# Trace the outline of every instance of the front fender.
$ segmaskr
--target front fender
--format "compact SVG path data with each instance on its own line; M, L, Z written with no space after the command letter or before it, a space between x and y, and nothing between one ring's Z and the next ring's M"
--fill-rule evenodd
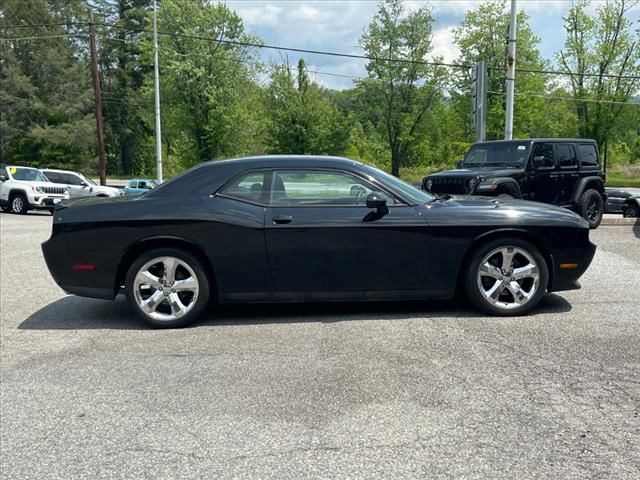
M518 183L515 179L508 177L500 177L494 178L486 179L477 186L473 193L473 194L484 195L491 195L500 190L505 189L516 198L522 198L520 187Z

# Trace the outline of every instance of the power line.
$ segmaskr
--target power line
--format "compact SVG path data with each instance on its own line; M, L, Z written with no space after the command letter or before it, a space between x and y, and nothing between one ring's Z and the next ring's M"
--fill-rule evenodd
M0 28L5 29L12 29L29 28L44 27L59 26L82 25L86 26L88 22L60 22L56 23L52 23L32 24L8 25L0 26Z
M464 69L469 69L472 65L441 62L432 62L420 60L414 60L391 58L384 58L364 55L291 47L279 46L208 37L204 36L158 31L158 35L177 37L192 39L253 48L260 48L299 53L365 60L409 64L414 64ZM572 76L629 80L640 80L640 76L632 75L604 74L582 72L584 73L550 70L517 68L516 72L523 73ZM0 40L12 41L45 39L49 38L80 37L86 36L86 34L64 34L62 35L55 35L24 37L4 37ZM129 27L121 27L116 25L104 23L96 23L96 25L123 30L145 33L152 33L152 30ZM126 44L126 40L106 37L109 41L119 41ZM342 74L336 74L328 72L318 73L323 75L342 76ZM503 68L489 67L488 70L503 71ZM362 79L367 77L351 77L357 79ZM68 23L81 25L80 22ZM345 79L351 76L345 75ZM40 24L43 26L48 24Z
M197 35L193 35L158 31L158 35L177 37L200 40L238 46L269 49L280 51L284 51L337 57L389 62L438 66L444 66L452 68L470 68L470 65L441 62L431 62L420 60L397 59L376 57L364 55L299 48L293 47L285 47L258 43L215 38ZM147 33L153 33L152 30L129 27L121 27L113 24L99 23L99 25L111 28Z
M21 37L0 37L0 41L15 41L30 40L51 39L56 38L79 37L89 37L89 34L85 33L79 34L69 34L49 35L43 36Z
M640 103L628 102L601 100L590 99L569 97L549 95L540 94L536 94L531 92L522 92L520 93L515 93L516 96L530 97L534 97L547 99L554 100L562 100L583 102L592 103L612 104L627 105L632 105L640 107ZM487 92L489 93L504 96L505 94L504 92L492 91Z

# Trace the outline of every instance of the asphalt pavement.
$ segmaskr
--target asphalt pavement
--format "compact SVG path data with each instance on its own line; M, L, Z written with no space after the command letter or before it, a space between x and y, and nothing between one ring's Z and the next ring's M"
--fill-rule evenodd
M479 314L463 301L371 304L227 307L210 313L192 328L164 331L146 329L132 314L122 297L113 302L67 296L52 282L39 249L52 228L49 214L0 215L0 474L3 479L325 478L638 479L640 473L640 226L601 227L591 235L599 250L580 290L548 295L534 315L516 318L492 318Z

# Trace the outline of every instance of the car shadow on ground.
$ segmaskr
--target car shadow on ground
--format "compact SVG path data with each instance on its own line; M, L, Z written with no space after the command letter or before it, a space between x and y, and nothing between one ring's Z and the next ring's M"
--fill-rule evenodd
M311 322L326 323L363 320L409 319L418 317L433 318L489 318L472 307L465 298L448 301L340 303L267 304L224 305L211 308L193 326L240 325L303 323ZM107 329L144 330L149 328L131 311L124 298L120 295L114 302L83 298L69 295L42 308L24 320L17 328L24 330L62 330ZM548 294L531 315L535 316L543 314L568 312L573 308L567 300L556 294Z

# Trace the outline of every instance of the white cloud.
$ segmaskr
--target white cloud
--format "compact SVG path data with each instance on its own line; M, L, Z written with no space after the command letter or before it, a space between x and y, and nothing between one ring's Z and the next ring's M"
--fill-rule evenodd
M243 3L239 2L233 5L233 9L240 15L243 21L246 26L275 26L279 24L280 19L283 9L279 6L271 3L253 2L249 2Z
M454 62L460 53L459 49L454 43L452 29L455 27L445 27L439 28L433 31L432 41L433 51L433 56L442 56L445 62L450 63Z

